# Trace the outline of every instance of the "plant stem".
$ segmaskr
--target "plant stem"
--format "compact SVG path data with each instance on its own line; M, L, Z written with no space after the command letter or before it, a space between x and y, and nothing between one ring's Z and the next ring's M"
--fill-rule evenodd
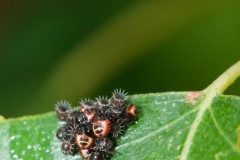
M220 76L210 85L203 91L206 93L214 92L217 93L223 93L239 76L240 78L240 61L239 61L233 65L228 69Z
M209 86L203 91L205 97L199 107L200 108L195 119L192 124L188 133L186 140L184 144L183 149L180 155L180 160L186 160L188 156L192 142L193 139L199 125L206 110L206 109L210 107L213 99L216 95L216 94L223 93L227 87L231 85L240 75L240 61L237 62L237 63L232 66L227 70L220 76Z

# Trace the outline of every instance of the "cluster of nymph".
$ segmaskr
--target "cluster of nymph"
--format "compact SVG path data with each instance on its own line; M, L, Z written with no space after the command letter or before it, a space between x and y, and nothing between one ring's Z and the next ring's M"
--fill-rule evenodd
M88 99L81 100L79 109L72 109L70 103L61 101L56 104L56 115L59 120L64 122L64 126L59 128L56 133L56 137L62 142L61 146L61 150L64 154L69 155L74 155L79 152L84 159L89 160L105 160L110 158L112 154L115 154L114 149L114 144L115 139L121 135L126 127L132 123L136 117L137 110L134 104L126 105L127 95L124 91L118 90L114 90L110 99L108 99L105 97L98 97L95 101Z

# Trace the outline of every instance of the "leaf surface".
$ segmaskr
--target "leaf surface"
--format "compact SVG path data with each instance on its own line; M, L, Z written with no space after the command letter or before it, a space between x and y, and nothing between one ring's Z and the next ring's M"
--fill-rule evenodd
M239 76L240 61L224 73L205 90L198 92L169 92L163 93L141 94L130 96L129 103L135 104L138 109L138 120L132 125L126 131L117 141L117 145L115 149L116 153L112 158L117 160L134 159L138 160L151 159L162 159L167 160L178 159L182 160L187 159L227 159L231 160L240 159L240 121L239 117L240 113L240 97L220 94ZM7 120L0 118L0 157L3 159L36 159L53 160L82 159L79 155L72 157L66 156L61 153L60 148L61 143L55 138L55 133L58 127L62 125L58 123L54 111L46 114Z

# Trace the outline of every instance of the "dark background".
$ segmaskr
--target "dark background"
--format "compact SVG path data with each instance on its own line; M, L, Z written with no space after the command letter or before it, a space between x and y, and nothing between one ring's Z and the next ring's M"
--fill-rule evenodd
M56 101L66 99L76 106L81 99L87 97L93 98L99 95L110 95L115 88L123 88L131 94L176 91L191 91L204 89L225 70L240 59L240 1L201 1L197 2L187 1L131 1L123 0L118 2L109 0L101 1L90 0L68 1L16 1L2 0L0 4L0 114L7 118L38 114L53 110ZM224 93L229 94L240 95L240 79Z

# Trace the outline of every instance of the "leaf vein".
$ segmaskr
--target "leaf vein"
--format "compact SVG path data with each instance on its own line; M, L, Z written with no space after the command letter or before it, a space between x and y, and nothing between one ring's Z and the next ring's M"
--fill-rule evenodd
M213 122L219 133L225 140L232 148L235 152L236 151L239 155L240 153L240 152L232 142L225 134L224 132L219 125L214 115L211 107L209 107L210 114L211 118L213 121Z
M134 141L123 144L120 145L116 147L116 151L117 150L121 148L129 145L133 145L141 142L147 138L154 136L158 133L170 127L181 120L185 117L194 112L199 108L197 107L195 108L194 108L189 111L173 121L163 126L154 132L152 132L140 138L134 140Z

